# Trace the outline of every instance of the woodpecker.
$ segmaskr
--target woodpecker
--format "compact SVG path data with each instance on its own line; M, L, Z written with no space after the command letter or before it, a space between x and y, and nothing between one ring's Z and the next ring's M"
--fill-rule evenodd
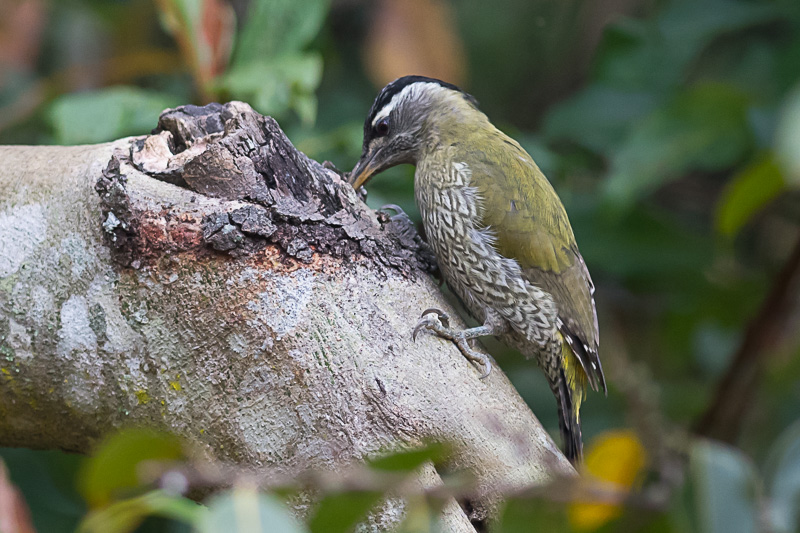
M606 383L598 354L599 338L592 279L580 253L564 207L554 189L528 153L516 141L497 129L479 109L475 99L454 85L428 77L406 76L387 84L375 99L364 124L363 154L347 180L357 190L386 168L405 163L416 165L414 189L425 232L445 281L481 326L463 330L451 329L446 315L437 309L425 311L413 334L426 330L454 342L465 356L482 370L482 378L488 376L492 366L488 357L472 349L467 341L481 336L494 336L540 364L556 399L565 456L576 465L583 457L579 410L588 387L606 392Z

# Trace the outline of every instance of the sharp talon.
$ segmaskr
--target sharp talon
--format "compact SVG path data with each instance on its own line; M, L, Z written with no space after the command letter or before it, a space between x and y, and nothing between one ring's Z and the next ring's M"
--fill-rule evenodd
M412 341L415 342L418 334L421 329L425 327L425 323L421 323L417 325L413 331L412 336Z
M448 334L449 332L443 328L439 317L440 317L444 314L436 309L427 309L422 315L421 319L417 324L412 333L412 339L414 342L420 330L427 329L434 331L441 337L447 338L451 338Z
M487 358L485 362L485 373L478 378L482 380L483 380L489 376L492 370L492 365L488 358Z
M428 314L436 314L440 321L444 327L449 329L450 325L449 324L449 315L443 311L439 309L435 308L430 308L423 311L421 318Z
M403 209L397 205L395 204L386 204L379 208L379 211L382 211L391 210L395 212L395 215L405 215L407 216Z

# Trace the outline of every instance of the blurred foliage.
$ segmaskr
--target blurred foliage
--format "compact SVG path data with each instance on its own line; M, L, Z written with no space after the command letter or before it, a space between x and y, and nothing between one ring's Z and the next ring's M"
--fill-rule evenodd
M56 99L49 108L47 118L51 125L54 136L57 142L65 144L89 144L104 140L138 134L152 128L152 118L158 116L165 108L180 105L180 99L171 95L128 86L117 86L103 90L66 94Z
M706 409L767 292L797 239L800 208L800 4L795 0L497 0L415 0L407 2L347 0L0 0L0 143L88 143L145 133L155 125L160 109L178 104L242 98L279 121L301 151L349 170L359 157L364 114L382 82L412 70L462 83L492 119L528 149L559 191L598 290L603 360L623 367L625 359L649 369L640 386L656 391L665 432L681 460L680 477L666 480L660 457L651 456L643 467L634 441L616 430L641 424L635 402L612 381L608 399L591 394L582 411L585 437L599 444L587 446L587 468L596 452L626 498L609 502L561 494L561 499L532 494L510 500L503 514L501 531L590 529L590 523L604 531L798 531L800 435L796 421L800 399L796 294L791 316L757 356L761 379L746 402L736 447L682 436ZM198 507L178 492L143 482L135 465L146 460L184 457L172 443L174 455L145 457L132 452L137 436L122 434L84 467L80 495L75 491L79 458L54 452L0 451L39 531L72 531L82 519L84 529L153 531L202 530L204 524L236 524L236 512L301 531L346 531L387 494L382 488L329 490L305 525L292 521L281 502L285 492L260 493L245 482ZM551 395L537 367L489 339L487 346L547 428L558 433ZM398 204L415 218L412 168L398 166L370 183L369 205ZM409 493L406 531L430 531L437 504L425 495ZM443 451L425 450L372 464L377 472L410 472ZM88 473L102 461L114 473L103 487ZM651 505L652 489L667 484L670 497ZM154 437L156 451L170 441ZM607 522L585 518L593 513Z
M149 131L164 108L194 101L198 103L234 99L247 100L260 112L282 118L292 111L308 126L314 121L317 107L315 91L320 82L323 62L319 51L308 51L310 42L318 35L328 9L328 0L261 0L242 4L241 15L225 0L135 0L112 2L45 2L38 0L3 0L9 12L29 10L32 5L40 6L39 17L52 25L39 42L28 45L40 55L27 64L11 52L7 62L0 61L0 107L4 112L0 124L0 137L3 141L46 142L69 144L99 142ZM27 28L5 25L2 30L8 41L15 41Z
M176 441L171 437L146 431L127 430L111 437L83 466L86 473L108 468L108 459L116 457L121 463L137 467L137 480L127 495L117 491L112 498L97 502L76 529L84 533L128 533L134 531L341 533L350 531L388 498L404 498L408 506L399 532L440 532L437 515L449 498L464 499L475 490L469 477L445 475L443 485L430 491L412 480L421 467L447 458L448 450L435 446L386 454L362 466L338 473L307 472L293 481L269 471L245 472L193 459L163 461L174 454ZM595 531L728 533L738 531L795 532L800 511L800 420L774 444L767 466L762 473L749 458L736 448L705 440L695 440L687 451L685 481L679 487L666 487L645 478L648 463L653 464L635 434L628 431L611 432L588 444L583 476L555 479L549 485L509 495L497 520L491 524L492 530L507 533L542 531L557 533ZM313 497L304 520L297 518L286 505L286 497L313 489ZM199 503L185 496L195 482L198 487L226 486ZM85 475L82 482L86 492L103 493L108 488L106 479ZM154 528L153 517L171 519ZM0 475L0 489L10 484ZM148 452L140 453L144 443Z
M136 489L139 485L137 467L144 461L160 461L179 460L184 456L181 444L168 435L163 435L142 430L125 430L109 437L94 455L92 461L85 464L80 474L78 486L86 502L93 507L106 505L120 495Z
M374 12L362 47L366 71L374 85L382 87L398 77L397 72L409 72L447 80L460 86L465 80L466 68L463 45L458 35L452 9L447 2L433 2L429 0L408 0L400 2L393 0L379 0L373 8Z

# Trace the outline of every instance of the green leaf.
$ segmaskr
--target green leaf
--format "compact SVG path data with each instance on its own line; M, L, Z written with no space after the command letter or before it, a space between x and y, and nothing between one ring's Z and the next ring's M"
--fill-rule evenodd
M383 494L373 491L353 491L330 494L326 495L320 503L309 523L310 530L314 533L345 533L353 530L354 526L381 500Z
M383 497L383 493L372 491L354 491L350 492L339 492L326 495L320 503L309 524L312 531L322 533L343 533L351 530ZM444 444L434 443L418 449L400 451L367 461L370 466L377 470L405 473L411 473L429 461L438 461L447 455L447 448Z
M504 533L528 533L535 531L558 533L570 531L564 507L554 503L536 499L519 498L509 500L506 504L501 517L500 526L498 530Z
M728 236L734 235L760 210L785 190L786 186L782 173L772 154L764 154L733 177L724 190L717 204L716 213L716 226L719 232Z
M86 504L76 490L75 479L83 458L77 455L53 450L46 451L21 448L0 448L0 459L6 463L10 474L10 478L22 493L31 514L36 531L52 533L73 533L86 512Z
M669 52L654 27L654 22L625 18L621 18L606 29L598 50L593 71L593 78L602 85L632 91L645 91L661 93L667 88L677 85L681 67L671 63L675 62L668 56ZM652 65L660 65L662 68L652 68Z
M128 499L113 503L109 506L90 513L81 524L78 531L82 533L127 533L133 531L149 516L157 516L177 520L191 525L200 522L208 512L206 508L189 499L172 495L160 490L156 490L135 498Z
M316 118L317 114L318 103L316 97L311 93L300 92L292 97L288 106L295 111L300 119L305 125L309 125L313 124Z
M397 533L443 533L445 530L441 523L443 520L442 507L444 502L426 498L424 495L416 495L405 498L404 509L405 515L401 524L397 529Z
M162 23L168 32L173 35L187 61L191 66L197 83L205 86L218 74L224 71L230 58L236 26L236 17L233 7L223 0L163 0L157 3Z
M367 463L373 468L387 471L402 472L412 472L428 461L437 462L444 458L447 454L447 448L444 444L436 443L432 443L422 448L397 452L378 458L372 459Z
M265 60L235 66L217 80L217 88L230 92L232 97L250 102L253 107L263 114L280 116L289 109L294 109L306 123L313 121L316 110L316 100L314 92L320 81L322 73L322 59L316 52L283 56L272 60Z
M122 137L149 133L156 125L160 114L163 110L180 104L177 98L169 94L124 86L118 86L95 91L66 94L56 99L48 110L48 118L54 131L56 142L60 144L89 144L109 141Z
M686 529L676 528L673 520L671 516L665 513L644 510L633 507L626 507L622 516L608 522L590 533L676 533L687 533ZM572 531L580 531L576 527Z
M327 0L251 0L246 25L238 37L232 66L240 68L265 61L269 62L282 55L294 54L304 49L318 33L327 12L329 3Z
M581 91L567 100L555 106L546 118L544 126L545 136L551 140L569 140L601 154L605 154L617 148L624 138L633 122L651 111L656 103L655 97L645 92L638 92L627 90L620 90L595 84Z
M209 512L197 525L197 530L201 533L217 533L223 531L227 533L307 533L308 529L289 511L283 503L274 496L248 488L237 488L214 497L209 504Z
M784 107L776 135L775 144L779 161L786 172L786 176L792 186L800 186L800 85L788 97Z
M694 56L715 39L728 36L736 32L753 28L778 20L782 14L775 6L768 3L751 2L743 0L705 0L701 2L694 0L679 0L667 3L667 7L657 19L659 31L666 41L674 46L664 47L673 49L673 53L689 58Z
M656 110L635 126L631 134L613 158L610 175L605 185L606 196L620 207L627 207L638 198L690 170L695 169L710 171L727 168L742 158L753 143L746 116L748 98L729 85L708 83L696 86L681 94L670 103Z
M765 468L770 500L769 517L774 531L784 533L796 532L800 522L800 421L793 424L783 432L771 449Z
M172 435L141 429L126 429L107 438L93 455L84 465L79 476L79 490L91 507L106 505L121 494L137 490L141 487L138 471L139 465L144 461L174 461L183 457L182 445L178 439Z
M702 272L713 260L713 242L694 228L666 212L637 206L617 217L608 215L593 197L582 195L574 199L567 207L580 249L588 264L601 271L626 280L631 285L642 284L647 292L651 292L662 284L670 287L673 295L684 295L688 292L683 284L699 280L705 283ZM675 292L676 285L684 290Z
M229 93L234 98L249 101L260 113L279 116L290 109L296 112L304 124L309 125L315 120L317 109L315 91L321 79L322 71L322 58L315 52L302 52L319 31L328 9L328 0L253 0L250 4L246 26L239 35L232 63L227 73L216 80L216 90Z
M753 463L737 449L716 442L701 440L693 444L690 455L689 479L694 497L694 504L700 526L700 531L708 533L726 533L734 531L749 532L758 531L757 520L759 510L757 477Z
M676 0L665 4L664 9L655 17L647 20L621 19L607 29L598 51L594 73L595 79L607 85L632 90L646 90L660 93L677 87L684 82L689 69L704 50L717 39L780 19L781 13L770 5L739 0Z

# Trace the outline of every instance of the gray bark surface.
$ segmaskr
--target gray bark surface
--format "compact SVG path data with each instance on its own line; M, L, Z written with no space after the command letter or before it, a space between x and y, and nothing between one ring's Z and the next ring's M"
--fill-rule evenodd
M455 445L451 463L420 472L420 484L439 484L437 469L469 469L477 478L481 497L470 518L484 518L495 488L539 484L572 469L498 367L485 381L452 343L424 334L413 344L410 333L423 309L437 307L454 314L427 273L434 265L417 235L400 220L371 212L337 174L297 152L272 119L257 114L244 103L185 108L165 112L154 135L95 146L56 147L0 146L0 445L88 452L101 437L117 428L134 425L172 431L211 458L250 467L268 466L287 475L314 468L335 469L387 450L444 440ZM446 531L475 531L454 501L441 516ZM370 521L376 530L389 529L402 513L402 504L394 502Z

